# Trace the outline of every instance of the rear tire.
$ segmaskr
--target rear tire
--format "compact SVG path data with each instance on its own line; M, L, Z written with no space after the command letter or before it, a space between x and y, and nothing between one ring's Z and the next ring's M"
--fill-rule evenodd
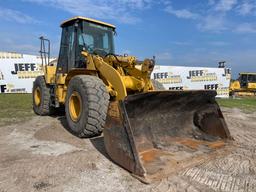
M152 79L151 82L155 91L159 91L166 90L163 85L163 84L156 80Z
M65 103L65 108L66 118L69 126L69 130L74 134L79 137L91 137L100 135L105 125L105 123L109 101L109 93L108 93L105 85L102 80L97 77L88 75L79 75L72 78L69 83L68 88L67 95Z
M46 84L44 76L38 76L35 80L33 84L33 105L33 109L36 114L42 116L49 115L53 114L54 110L54 107L50 106L50 89Z

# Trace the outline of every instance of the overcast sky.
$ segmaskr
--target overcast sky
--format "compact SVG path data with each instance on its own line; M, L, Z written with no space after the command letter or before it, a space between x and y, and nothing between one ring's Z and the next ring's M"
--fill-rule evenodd
M0 15L1 19L0 32L0 51L16 51L16 52L37 54L39 49L39 42L38 37L43 35L49 38L52 43L52 56L58 56L58 52L61 30L59 26L62 21L70 17L78 15L89 17L105 21L113 24L117 26L117 35L115 40L116 46L116 53L126 53L137 56L140 59L148 57L156 56L158 64L167 65L199 66L212 67L217 66L217 62L221 60L226 60L229 67L231 67L233 72L233 77L236 77L239 71L252 71L256 72L256 0L147 0L0 0Z

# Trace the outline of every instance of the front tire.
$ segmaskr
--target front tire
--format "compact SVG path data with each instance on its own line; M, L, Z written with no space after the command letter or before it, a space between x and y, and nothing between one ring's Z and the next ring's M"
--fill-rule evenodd
M50 89L46 84L44 76L38 76L35 80L33 84L33 105L33 109L36 114L42 116L49 115L53 114L54 110L54 107L50 106Z
M106 89L106 87L102 80L97 77L88 75L79 75L72 78L69 83L68 88L67 95L65 103L65 108L66 118L69 126L69 130L74 134L79 137L90 137L97 136L101 134L104 127L106 118L109 101L109 94Z

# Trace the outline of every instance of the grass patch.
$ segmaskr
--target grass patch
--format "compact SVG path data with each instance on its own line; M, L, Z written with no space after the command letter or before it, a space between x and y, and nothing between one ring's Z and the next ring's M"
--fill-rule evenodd
M2 126L20 122L23 122L30 119L34 114L32 107L32 95L30 94L0 94L0 126Z
M32 107L32 94L0 94L0 126L8 125L16 123L23 122L30 119L34 114ZM217 103L218 102L220 106L230 108L238 108L244 111L245 112L250 112L248 113L255 112L256 110L256 99L254 98L237 98L233 99L231 98L229 99L217 99Z
M256 99L254 98L238 98L232 99L234 98L231 98L227 99L217 99L217 103L218 102L220 106L224 107L233 108L238 108L245 112L255 112L256 110Z

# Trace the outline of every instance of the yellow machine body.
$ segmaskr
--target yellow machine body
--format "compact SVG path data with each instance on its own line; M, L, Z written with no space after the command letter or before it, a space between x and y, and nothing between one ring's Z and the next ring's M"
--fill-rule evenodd
M256 96L256 73L248 73L242 72L244 73L239 73L239 78L236 80L232 82L231 81L230 88L230 95L241 96Z
M86 68L82 69L73 69L66 73L58 73L58 69L54 66L48 66L46 65L44 69L46 82L47 84L56 83L57 85L56 96L61 104L65 102L66 92L69 80L76 75L83 74L87 74L101 77L106 85L110 95L114 97L118 100L122 100L130 93L142 92L146 92L150 90L153 90L153 86L150 80L150 75L153 69L154 64L152 59L146 59L142 62L137 63L137 58L133 56L116 56L111 55L107 57L103 58L101 56L88 53L87 51L82 51L81 54L86 58L87 62ZM71 22L75 20L83 20L97 24L110 27L115 29L115 26L104 22L85 17L77 16L63 22L60 26L64 26L67 23ZM140 70L135 66L139 65Z
M115 59L113 56L106 59L105 60L99 56L90 54L84 51L82 54L88 59L87 68L82 70L78 69L71 70L69 73L59 74L58 73L56 77L56 66L45 66L45 78L47 84L56 83L57 84L56 95L60 103L64 103L65 101L66 92L69 80L76 75L82 74L86 74L98 76L102 77L106 85L110 95L114 97L118 100L121 100L125 98L129 92L146 92L150 90L153 90L153 86L150 80L150 75L152 71L154 66L151 60L147 59L140 64L143 70L140 70L135 67L136 63L136 58L132 56L118 56ZM119 62L116 69L112 66L117 64L117 58Z
M112 160L135 175L143 181L147 183L166 176L172 172L204 161L210 158L216 157L219 151L225 150L230 140L232 140L224 118L218 105L215 99L216 91L173 91L157 90L150 77L155 63L154 59L146 59L143 61L138 61L136 57L124 55L122 56L111 53L106 54L100 49L91 51L90 45L84 47L78 51L81 63L77 62L79 67L70 66L66 71L67 66L58 65L67 61L60 58L63 57L62 51L69 47L65 44L61 43L61 49L57 67L48 65L44 68L45 74L44 79L51 92L51 96L53 105L57 106L66 104L66 117L70 119L71 123L75 128L80 126L81 114L84 109L90 105L90 103L83 103L82 99L84 95L75 90L70 93L70 83L75 87L80 85L74 84L76 77L87 79L91 76L96 77L104 84L108 94L103 97L110 98L108 106L106 121L104 128L104 141L106 150ZM67 28L82 25L92 27L99 34L104 33L100 30L114 30L115 26L103 22L81 17L76 17L62 23L63 34ZM35 105L39 105L38 98L42 95L34 82L34 101ZM95 114L94 107L88 107L86 114ZM100 107L101 101L90 106ZM94 117L89 124L89 129L93 123L97 117ZM77 40L82 42L89 36L85 36ZM87 101L95 100L94 96ZM94 90L96 94L102 90ZM72 55L73 51L67 54ZM96 114L101 113L100 109ZM90 81L89 85L94 82Z

